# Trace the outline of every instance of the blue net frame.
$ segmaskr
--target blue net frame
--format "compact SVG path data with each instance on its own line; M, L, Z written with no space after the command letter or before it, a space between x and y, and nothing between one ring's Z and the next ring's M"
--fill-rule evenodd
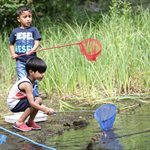
M107 131L113 128L113 126L115 121L117 110L116 106L112 104L105 104L101 106L97 109L96 110L94 113L94 116L95 118L98 122L102 131Z

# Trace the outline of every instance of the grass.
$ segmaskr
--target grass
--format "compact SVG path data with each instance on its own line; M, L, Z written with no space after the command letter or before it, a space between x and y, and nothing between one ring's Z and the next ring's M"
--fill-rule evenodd
M70 96L70 97L78 95L79 100L81 98L93 101L93 99L111 97L117 97L120 95L127 95L143 93L149 93L150 82L149 61L150 55L149 51L150 47L150 15L149 10L141 10L140 13L133 16L131 15L103 15L103 17L100 21L96 23L89 20L84 25L80 25L75 21L71 24L66 23L62 24L52 24L49 20L45 23L41 22L40 28L42 35L41 47L43 48L78 42L90 37L95 38L100 40L103 46L103 50L101 55L96 62L89 62L80 52L79 46L72 46L58 49L54 49L46 51L42 51L38 53L38 56L44 59L48 66L47 72L45 78L40 84L40 89L45 92L49 97L54 92L61 97L64 96ZM0 64L1 71L0 78L0 84L2 91L6 93L16 77L15 66L15 61L9 58L8 43L8 37L6 31L4 38L0 37Z

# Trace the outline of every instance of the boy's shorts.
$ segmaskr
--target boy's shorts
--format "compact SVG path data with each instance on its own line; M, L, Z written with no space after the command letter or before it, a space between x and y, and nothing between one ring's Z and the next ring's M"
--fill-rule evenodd
M15 112L21 112L25 111L29 106L30 108L30 105L27 99L21 99L17 105L10 111Z

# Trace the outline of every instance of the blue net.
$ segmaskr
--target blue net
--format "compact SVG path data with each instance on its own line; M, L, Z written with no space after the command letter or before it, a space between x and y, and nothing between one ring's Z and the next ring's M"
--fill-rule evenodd
M0 134L0 145L6 142L7 136L2 134Z
M105 104L101 106L95 111L94 116L96 120L97 120L99 124L101 129L103 130L101 131L107 131L111 129L112 129L115 119L116 115L116 110L117 110L115 105L111 104Z

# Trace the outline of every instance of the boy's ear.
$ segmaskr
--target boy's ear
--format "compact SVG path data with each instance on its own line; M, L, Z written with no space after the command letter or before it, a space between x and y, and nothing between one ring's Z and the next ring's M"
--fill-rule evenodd
M18 22L20 22L20 18L18 16L17 18Z
M29 75L33 73L33 70L30 69L29 71Z

